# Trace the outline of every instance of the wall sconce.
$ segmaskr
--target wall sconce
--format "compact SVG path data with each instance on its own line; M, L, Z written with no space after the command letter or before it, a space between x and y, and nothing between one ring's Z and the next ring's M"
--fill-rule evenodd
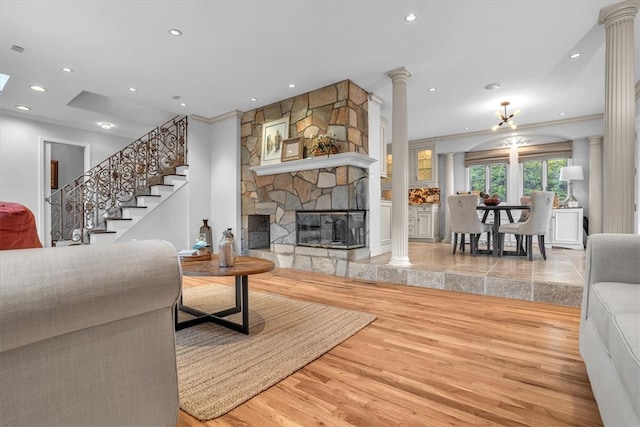
M565 207L570 208L574 208L579 207L578 201L573 194L573 181L580 180L584 180L583 170L581 166L569 166L565 167L562 167L560 171L560 175L559 179L562 181L567 181L568 183L569 190L567 198L565 200Z

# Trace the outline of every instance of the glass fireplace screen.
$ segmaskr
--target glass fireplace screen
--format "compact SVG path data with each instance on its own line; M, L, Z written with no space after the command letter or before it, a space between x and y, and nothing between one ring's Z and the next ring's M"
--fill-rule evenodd
M364 247L366 242L365 223L365 211L296 211L297 237L297 245L302 246L318 247L338 249L348 249Z

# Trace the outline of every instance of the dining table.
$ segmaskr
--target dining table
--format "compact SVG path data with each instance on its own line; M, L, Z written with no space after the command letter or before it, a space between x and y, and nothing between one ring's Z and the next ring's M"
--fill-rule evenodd
M514 210L530 210L530 205L513 205L507 204L489 205L479 204L476 209L480 211L484 211L481 221L482 223L486 223L490 213L493 212L492 235L493 243L493 247L491 250L487 249L487 253L490 253L494 256L500 256L497 250L498 245L497 245L499 233L499 229L501 222L501 212L506 212L508 220L512 223L514 222L513 213ZM527 255L522 251L503 251L504 254L513 255Z

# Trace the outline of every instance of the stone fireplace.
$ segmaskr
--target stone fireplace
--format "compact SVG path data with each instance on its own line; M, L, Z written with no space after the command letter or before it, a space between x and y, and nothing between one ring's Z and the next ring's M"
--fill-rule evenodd
M334 249L350 249L364 247L366 243L365 220L365 211L296 211L296 234L298 246L316 247Z
M247 232L248 236L248 249L270 249L270 215L248 215L248 222Z
M364 223L360 240L365 243L356 248L339 249L297 246L296 211L369 211L368 166L362 167L347 163L313 168L301 168L267 174L256 173L256 167L260 167L262 124L288 116L289 120L288 138L302 137L304 141L320 133L334 134L338 141L339 153L355 153L361 156L368 156L368 98L365 90L346 80L335 84L263 107L243 113L241 124L242 200L242 221L241 244L244 252L273 260L277 266L307 270L320 271L331 274L346 275L348 260L369 257L367 227ZM269 217L269 251L253 249L254 232L249 223L255 215ZM307 161L303 159L291 163Z

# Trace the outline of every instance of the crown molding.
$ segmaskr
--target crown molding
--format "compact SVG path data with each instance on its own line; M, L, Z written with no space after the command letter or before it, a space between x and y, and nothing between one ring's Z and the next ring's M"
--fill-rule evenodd
M200 115L192 114L190 117L192 120L199 121L210 124L226 120L230 118L241 118L243 113L238 110L233 110L229 112L215 117L208 118Z

